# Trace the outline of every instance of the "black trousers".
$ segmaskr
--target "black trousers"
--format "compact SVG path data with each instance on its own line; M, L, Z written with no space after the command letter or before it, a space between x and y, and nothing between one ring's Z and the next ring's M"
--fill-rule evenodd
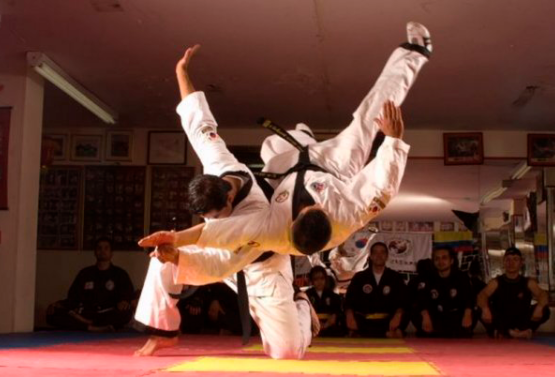
M468 328L464 328L462 325L462 321L464 312L458 312L446 313L429 313L432 321L433 332L429 333L424 331L422 327L423 319L421 313L414 313L411 319L413 324L416 329L416 333L418 337L447 338L468 338L472 336L473 330L477 322L474 318L478 319L473 312L473 324Z
M546 322L550 316L550 311L548 306L545 307L542 314L542 318L538 321L533 321L531 318L537 306L538 305L531 305L529 309L520 313L505 313L498 311L492 311L492 323L488 324L482 322L489 336L493 337L496 331L500 334L507 337L509 336L509 330L524 330L531 329L532 331L536 331L540 325Z
M87 331L88 325L77 319L73 316L69 314L71 310L63 300L57 305L49 308L46 318L48 324L54 327L67 330ZM116 308L109 308L111 309L100 312L91 312L84 311L79 314L86 319L92 321L92 326L112 326L116 329L122 328L124 326L129 323L133 315L133 310L120 311Z

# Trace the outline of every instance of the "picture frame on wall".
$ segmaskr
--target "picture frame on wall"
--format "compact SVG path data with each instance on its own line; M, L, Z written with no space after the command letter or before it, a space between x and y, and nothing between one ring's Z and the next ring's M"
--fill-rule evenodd
M43 144L45 140L49 140L48 141L52 147L52 159L56 161L63 161L68 159L68 144L67 142L68 138L66 134L45 134L43 137Z
M86 161L96 162L101 160L102 140L102 135L72 135L71 140L71 155L70 157L72 161L79 161L88 162Z
M106 148L105 159L108 161L131 161L133 152L133 131L108 131L106 137Z
M158 164L162 165L167 164L186 164L187 142L186 136L184 132L163 131L150 131L148 141L148 164Z
M482 132L470 132L466 133L443 133L444 143L444 165L478 165L483 164L484 157L483 136Z
M529 166L555 166L555 134L528 134L527 161Z

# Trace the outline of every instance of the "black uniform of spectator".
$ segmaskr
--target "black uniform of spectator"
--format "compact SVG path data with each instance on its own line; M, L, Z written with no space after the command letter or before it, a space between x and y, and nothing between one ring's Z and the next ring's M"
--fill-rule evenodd
M96 265L85 268L80 271L71 286L66 300L60 301L50 306L47 311L47 322L53 326L66 329L97 331L112 331L123 326L129 322L133 313L131 305L134 295L133 285L126 271L116 266L111 263L112 254L111 243L109 239L98 239L95 251L97 261Z
M453 268L454 260L454 252L448 248L442 247L433 250L432 259L435 270L425 283L425 287L418 291L418 312L413 318L413 323L417 330L417 335L422 336L445 337L467 337L472 335L472 312L474 305L474 300L468 276L457 269Z
M536 280L522 276L520 272L523 265L522 256L520 250L516 248L508 248L504 256L504 262L505 274L495 278L481 291L478 297L478 304L482 311L482 320L490 336L499 337L530 338L535 330L543 323L549 319L550 313L548 306L548 294L540 288ZM538 304L532 305L532 298L536 299Z
M388 256L388 248L384 243L378 242L372 245L370 252L370 258L371 262L368 268L355 274L347 290L346 303L346 309L347 327L352 331L366 337L402 337L408 321L404 309L407 298L407 288L401 275L385 266Z
M310 279L313 287L307 290L306 293L316 312L320 321L321 328L319 336L329 336L336 337L344 335L344 330L341 325L343 323L342 318L341 297L335 293L328 285L329 280L326 272L324 268L320 266L314 266L310 272Z

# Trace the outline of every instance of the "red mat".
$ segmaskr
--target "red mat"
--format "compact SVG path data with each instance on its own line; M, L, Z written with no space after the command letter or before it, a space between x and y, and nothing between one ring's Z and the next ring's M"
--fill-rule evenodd
M255 375L247 372L237 373L219 371L209 372L165 372L168 367L206 356L221 358L231 357L258 358L266 358L260 351L243 351L238 337L194 336L182 336L178 347L162 350L154 357L133 357L133 352L145 342L146 337L109 340L31 348L8 349L0 350L0 376L5 377L38 376L53 377L139 376L176 377L185 375L211 377ZM367 347L410 347L415 352L408 354L395 354L311 353L307 353L306 360L336 360L344 362L383 361L396 362L400 365L406 362L426 362L435 367L441 375L454 376L555 376L555 348L526 341L495 341L487 339L455 340L433 340L407 339L402 343L394 345L386 344L366 344ZM262 373L263 376L315 376L315 374L288 374L286 369L272 373ZM333 344L318 344L318 346L359 347L364 345L343 343Z

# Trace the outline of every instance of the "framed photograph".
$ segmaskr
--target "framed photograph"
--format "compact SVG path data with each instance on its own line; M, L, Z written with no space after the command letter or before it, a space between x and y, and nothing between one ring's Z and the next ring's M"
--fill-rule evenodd
M105 159L109 161L132 161L133 139L133 131L108 131L106 139L106 148Z
M527 155L528 165L535 166L555 166L555 134L528 134L528 142Z
M100 161L101 157L102 135L72 135L71 152L71 161Z
M156 131L149 132L148 149L148 164L186 164L186 151L186 136L184 132Z
M52 149L52 156L53 160L59 161L63 160L67 160L68 155L67 150L68 150L67 141L67 135L63 134L47 134L43 136L43 143L48 140L48 143Z
M476 132L472 133L444 133L444 165L473 165L482 164L484 159L483 138L483 134L480 132Z

